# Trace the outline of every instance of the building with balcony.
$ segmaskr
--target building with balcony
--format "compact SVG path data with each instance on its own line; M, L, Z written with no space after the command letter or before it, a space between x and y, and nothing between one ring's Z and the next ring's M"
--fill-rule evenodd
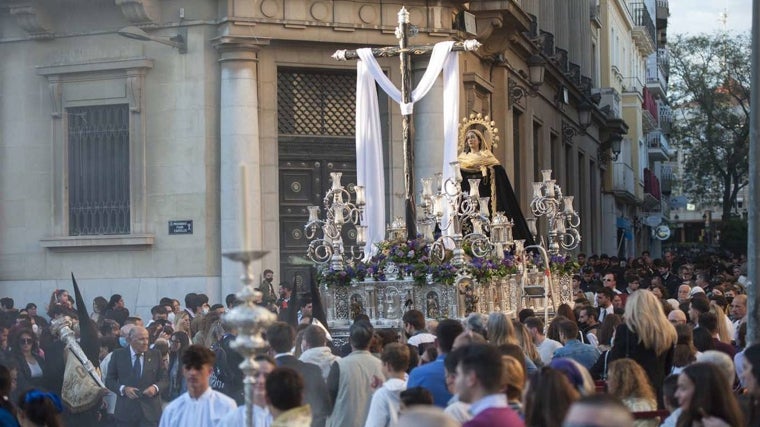
M187 292L206 292L215 303L239 288L240 266L221 255L247 246L269 252L252 266L257 275L265 268L275 269L276 281L296 282L302 290L310 285L309 267L302 263L307 244L303 231L308 205L321 204L332 171L342 171L345 183L355 182L355 112L356 63L331 59L334 50L398 45L394 33L400 4L374 1L272 0L201 1L118 0L104 3L81 0L46 2L0 0L0 236L0 293L43 307L53 289L70 286L70 271L77 275L86 299L118 292L143 317L162 295L180 298ZM415 46L476 37L483 45L476 53L460 53L460 117L475 113L489 115L501 131L501 143L494 153L506 169L525 214L541 169L551 169L566 195L574 195L581 216L582 252L617 252L616 216L633 217L644 196L642 154L649 150L642 126L647 57L654 47L649 22L654 14L622 0L516 0L471 2L411 0L405 3L418 34L410 40ZM441 80L414 108L415 176L424 177L441 170L442 85ZM404 184L400 110L383 94L380 98L388 218L401 215ZM378 58L380 66L397 86L401 86L398 58ZM416 55L412 61L413 80L420 81L430 57ZM126 39L136 26L152 41Z

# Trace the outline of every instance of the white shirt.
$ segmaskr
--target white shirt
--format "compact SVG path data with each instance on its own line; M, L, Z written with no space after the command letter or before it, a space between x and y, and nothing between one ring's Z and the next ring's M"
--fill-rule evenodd
M563 345L557 341L548 338L544 338L542 342L536 346L542 361L544 365L549 365L552 359L553 359L554 351L559 348L563 347Z
M412 336L407 340L407 344L413 345L418 347L421 344L435 343L436 337L435 335L428 333L424 332L422 333L416 334Z
M209 387L198 399L191 398L188 392L184 393L174 400L165 408L161 417L159 427L194 426L214 427L218 426L223 417L237 409L235 401L222 393L215 391Z
M407 389L407 381L396 378L392 378L384 382L382 387L376 390L373 394L365 424L365 427L394 427L397 425L400 408L400 393Z
M221 419L217 426L220 427L238 427L246 425L246 419L245 415L246 409L245 405L241 405L236 410L229 413ZM273 420L272 415L267 407L261 407L254 404L253 407L253 411L254 425L257 427L270 427Z
M508 403L506 395L507 394L501 393L486 396L473 403L470 408L470 411L474 418L476 416L481 412L490 408L504 408L508 407Z
M470 404L463 402L459 400L458 395L454 395L449 401L447 406L444 411L447 415L457 421L461 424L465 423L473 418L470 412Z

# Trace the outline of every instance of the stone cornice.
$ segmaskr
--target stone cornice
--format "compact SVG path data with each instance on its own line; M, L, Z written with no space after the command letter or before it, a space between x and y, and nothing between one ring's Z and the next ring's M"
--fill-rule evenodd
M257 60L257 54L261 47L269 45L271 39L264 37L233 35L222 35L211 40L213 46L219 53L220 57L219 62L235 60L244 61L253 61Z
M15 19L20 28L29 34L32 39L45 40L54 38L52 22L46 8L35 1L28 0L22 1L9 2L8 6L10 13Z
M160 8L157 0L115 0L115 4L120 7L122 13L129 22L141 26L150 26L157 25L160 21Z

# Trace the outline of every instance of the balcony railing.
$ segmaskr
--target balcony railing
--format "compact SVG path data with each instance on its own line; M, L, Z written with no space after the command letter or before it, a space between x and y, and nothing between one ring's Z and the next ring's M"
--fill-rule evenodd
M656 161L668 161L672 155L667 137L660 129L650 132L646 135L648 151L650 158Z
M646 75L647 85L651 87L659 92L659 96L663 97L666 96L667 90L667 79L664 72L659 65L657 61L648 61Z
M629 200L636 200L635 191L635 185L634 172L631 166L625 163L619 163L615 162L613 168L613 192L617 196Z
M656 102L650 91L645 87L643 91L643 97L642 108L651 114L651 116L655 123L657 123L659 115L658 112L658 107Z
M657 61L659 66L660 66L666 77L669 76L670 60L669 49L665 48L657 48Z
M661 103L658 107L659 121L660 127L665 134L670 134L671 127L672 121L672 111L670 106Z
M636 3L631 3L630 8L631 13L635 26L645 27L646 31L649 35L653 43L656 41L656 34L654 22L649 11L644 2L634 2Z
M661 201L661 193L660 184L659 180L656 175L651 169L645 168L644 171L644 189L645 197L650 196L657 201Z

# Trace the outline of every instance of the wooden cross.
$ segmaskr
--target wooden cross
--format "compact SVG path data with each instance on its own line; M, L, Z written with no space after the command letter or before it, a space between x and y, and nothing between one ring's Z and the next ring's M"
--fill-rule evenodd
M399 40L399 46L371 48L373 57L388 57L399 56L400 60L401 82L401 103L410 103L412 90L411 55L423 55L431 53L434 47L433 45L414 46L408 46L410 28L408 11L403 6L398 15L398 26L396 30L396 36ZM416 209L414 185L414 130L412 126L412 113L402 115L402 136L404 156L405 214L408 240L412 240L417 237L416 226ZM333 58L342 60L357 59L358 55L355 49L336 52ZM452 51L466 51L465 42L460 41L453 44Z

